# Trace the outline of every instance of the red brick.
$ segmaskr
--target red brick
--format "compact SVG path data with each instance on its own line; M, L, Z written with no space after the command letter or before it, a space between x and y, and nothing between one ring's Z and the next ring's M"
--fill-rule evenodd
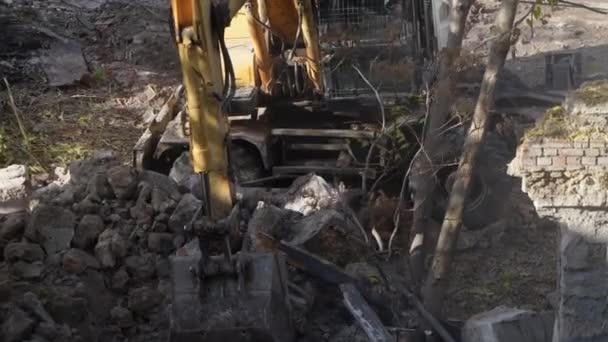
M552 158L552 165L555 167L565 167L566 165L566 157L564 156L556 156Z
M533 157L542 156L542 148L538 147L526 147L523 152L524 156L529 157Z
M553 148L543 148L543 156L547 157L552 156L556 156L558 154L557 149ZM598 152L599 154L599 151Z
M604 148L606 146L604 142L599 142L595 141L597 142L590 142L589 147L592 148Z
M538 157L537 160L537 165L540 166L550 166L552 163L552 158L548 157Z
M577 141L573 142L573 146L576 148L588 148L589 146L589 141L587 140L583 141Z
M568 156L582 156L584 155L584 151L583 149L569 148L567 149L563 149L559 151L560 156L561 155Z
M597 165L608 165L608 157L600 157L598 158L597 159Z
M597 158L595 157L583 157L581 160L582 165L596 165L596 162Z
M566 164L569 166L580 165L581 163L581 159L580 157L572 156L571 157L567 157Z
M596 148L592 148L594 149L586 149L585 152L585 156L590 156L595 157L599 156L600 152L600 150Z
M527 157L523 159L523 166L536 166L537 158L535 157Z
M562 141L564 142L543 142L542 146L545 148L559 148L557 149L566 148L570 148L574 146L570 143L566 141Z

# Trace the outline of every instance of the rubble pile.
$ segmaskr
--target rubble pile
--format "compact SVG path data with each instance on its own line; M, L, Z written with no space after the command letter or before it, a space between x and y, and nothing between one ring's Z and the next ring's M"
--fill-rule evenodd
M190 239L183 233L204 203L168 176L119 164L113 152L97 153L90 159L74 163L66 170L57 169L51 182L34 190L29 201L29 211L0 216L0 244L2 261L0 265L0 330L3 341L154 341L166 341L170 322L171 280L171 256ZM276 247L268 242L268 236L307 251L377 285L383 282L379 277L360 272L362 268L353 263L363 261L373 251L363 234L338 204L344 194L330 186L321 177L309 175L295 181L291 188L267 201L258 201L255 207L241 207L242 252L274 252ZM295 329L307 336L303 340L341 340L365 339L365 334L354 322L342 304L338 286L329 288L307 273L289 266L290 291L290 303ZM395 313L388 309L379 316L390 316ZM232 246L236 254L241 246Z

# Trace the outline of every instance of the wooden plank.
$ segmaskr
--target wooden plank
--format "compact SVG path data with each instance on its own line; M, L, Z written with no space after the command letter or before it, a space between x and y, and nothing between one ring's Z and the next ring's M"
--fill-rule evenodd
M372 131L358 130L336 129L308 129L286 128L276 128L271 130L271 135L278 136L288 136L311 137L330 137L364 139L372 139L376 137L376 132Z
M132 163L134 168L141 169L148 169L150 166L153 159L154 153L164 131L169 123L176 116L176 108L184 89L183 85L180 85L169 98L151 122L148 127L136 143L133 149L133 158Z
M288 166L276 166L272 168L273 174L298 174L314 172L318 174L325 174L348 175L362 175L365 169L363 168L342 168L330 166L314 165L290 165ZM373 179L377 176L374 169L370 168L368 171L368 178Z
M339 287L343 295L343 301L348 310L366 334L371 342L394 342L395 338L389 333L380 320L377 314L374 312L354 285L350 283L344 283L339 285Z
M338 151L347 150L349 145L347 144L324 144L304 143L294 143L289 145L288 143L287 148L291 150L311 150L332 151Z

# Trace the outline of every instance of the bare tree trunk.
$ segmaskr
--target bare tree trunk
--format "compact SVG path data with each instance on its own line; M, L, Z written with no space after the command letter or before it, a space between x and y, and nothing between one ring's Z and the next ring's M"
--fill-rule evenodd
M437 317L441 317L442 304L448 285L450 269L460 228L462 224L463 211L467 194L469 190L478 152L483 141L489 123L490 109L493 99L497 78L504 65L505 60L510 47L511 32L519 0L502 0L502 4L496 19L497 39L492 46L487 64L471 126L467 135L456 177L451 193L445 217L441 229L431 269L427 278L423 292L424 303L428 310Z
M414 207L411 244L409 260L411 273L417 289L423 278L425 253L422 247L424 242L424 233L430 225L430 216L433 205L433 196L436 186L434 163L433 159L436 154L436 148L440 140L439 134L449 115L449 108L453 98L456 86L454 67L455 60L459 56L465 29L466 19L473 0L451 0L450 23L450 30L446 48L439 54L437 77L437 83L433 90L433 99L431 103L426 124L426 129L422 144L423 151L414 162L413 172L410 183L414 188Z

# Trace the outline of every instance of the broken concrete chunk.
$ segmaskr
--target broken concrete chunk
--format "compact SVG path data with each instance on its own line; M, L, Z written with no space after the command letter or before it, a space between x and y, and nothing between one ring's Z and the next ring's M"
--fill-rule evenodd
M132 313L127 309L119 306L115 306L110 312L111 317L114 322L121 328L129 328L135 324Z
M178 233L184 232L184 227L191 221L195 214L202 204L203 203L194 196L195 195L189 194L185 194L181 199L172 215L169 220L169 224L168 225L171 231Z
M148 249L151 251L156 253L167 254L174 248L173 243L173 234L167 233L148 233Z
M8 214L27 210L31 188L29 180L29 174L26 166L22 165L11 165L0 170L0 214Z
M146 286L134 289L129 293L128 306L134 313L142 315L148 314L151 310L155 308L162 303L163 299L161 294L155 289Z
M27 315L27 313L17 307L13 306L8 313L2 325L2 331L3 341L8 342L20 342L24 340L33 330L35 326L35 321Z
M126 256L128 248L128 244L122 237L117 230L107 229L99 236L99 240L95 248L95 255L103 268L110 268L115 267L122 258Z
M140 256L130 256L125 259L125 265L128 272L133 278L137 280L150 278L154 276L156 268L156 255L152 253L147 253Z
M466 323L462 331L462 342L509 342L513 341L530 342L552 342L553 320L546 317L548 315L553 316L550 313L542 314L527 310L499 306L493 310L476 315L470 318Z
M362 245L349 241L347 237L356 235L357 233L353 227L347 223L343 215L332 209L324 209L310 215L295 223L291 228L294 234L288 241L290 244L303 247L310 252L318 255L342 267L350 262L355 261L361 256L361 251Z
M55 87L72 85L80 81L88 72L88 68L86 63L80 45L74 42L64 41L56 41L51 44L49 50L45 51L41 57L42 66L47 77L49 85Z
M55 324L54 320L46 310L37 295L31 292L28 292L23 295L23 307L27 309L30 313L34 314L37 318L43 322L49 323L51 324Z
M309 174L295 180L285 195L284 204L284 208L302 213L304 215L308 215L318 210L331 207L337 199L338 194L336 190L331 187L323 178L314 174Z
M9 241L13 239L17 238L23 233L25 226L25 215L18 213L12 214L7 216L5 220L0 227L0 240Z
M157 188L165 193L174 201L179 202L182 196L177 183L167 176L160 173L155 172L147 170L140 171L139 180L150 184L153 188Z
M102 199L110 199L114 198L114 192L111 186L105 173L98 172L91 178L87 185L87 192L88 196L91 196L95 198Z
M70 211L59 207L40 205L34 209L31 215L25 231L25 236L30 240L38 242L42 244L47 254L54 254L60 251L70 248L70 243L74 235L75 215Z
M16 243L10 243L6 245L4 252L4 257L6 261L14 262L20 260L29 262L42 261L44 260L44 252L40 246L36 244L21 242Z
M12 275L18 278L29 280L35 280L40 278L42 274L43 268L43 263L39 261L31 263L26 262L22 261L18 261L10 265L10 271Z
M78 274L84 272L87 268L100 269L100 264L95 257L79 249L73 248L64 254L62 262L62 266L67 272L74 273Z
M83 216L76 229L74 237L72 243L77 247L84 250L95 245L98 237L104 229L104 224L103 219L98 215L94 215L88 214Z
M268 234L276 239L281 240L285 239L293 235L292 226L295 219L302 215L298 213L290 210L280 208L270 205L263 205L256 210L248 224L247 233L244 240L244 250L248 251L265 252L272 252L273 248L268 239L264 234Z
M126 290L126 287L130 279L129 275L125 269L121 268L112 276L111 285L112 290L121 292Z
M120 165L112 168L108 171L108 181L113 190L114 194L118 199L127 200L133 198L136 192L138 183L137 174L136 170L128 166Z

